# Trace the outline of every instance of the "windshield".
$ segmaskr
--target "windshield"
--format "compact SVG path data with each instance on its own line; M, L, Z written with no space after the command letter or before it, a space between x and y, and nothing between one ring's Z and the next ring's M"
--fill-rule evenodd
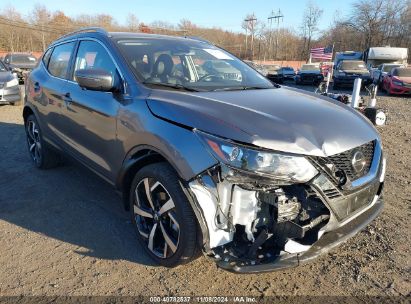
M273 88L274 86L267 79L243 62L229 53L212 45L202 42L189 39L157 38L127 38L123 39L119 38L116 42L123 55L130 64L138 78L145 84L167 87L175 87L199 91L227 90L231 90L251 88Z
M365 63L361 61L343 61L341 65L340 69L345 70L365 70L366 68Z
M7 71L7 69L3 63L3 62L0 61L0 71L3 72Z
M393 68L400 67L400 65L385 65L383 69L383 72L389 73Z
M411 68L395 68L393 72L393 76L404 77L411 77Z
M18 54L14 54L16 55L12 55L11 60L12 63L23 64L27 64L27 63L31 64L35 64L37 61L35 57L30 55Z
M319 66L315 65L302 65L301 70L319 70Z

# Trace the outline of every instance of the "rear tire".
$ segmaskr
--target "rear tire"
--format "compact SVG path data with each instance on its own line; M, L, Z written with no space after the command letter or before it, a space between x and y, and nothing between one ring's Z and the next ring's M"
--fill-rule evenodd
M29 153L32 160L36 167L40 169L49 169L58 166L60 162L60 155L49 146L44 140L37 120L35 116L32 114L28 116L28 117L25 123L25 128L26 132L27 142Z
M183 191L183 186L178 176L172 167L166 163L155 163L142 168L135 176L130 191L130 212L132 217L132 221L136 229L139 242L144 249L155 262L166 267L174 267L189 262L198 256L198 244L197 221L195 215L187 198Z

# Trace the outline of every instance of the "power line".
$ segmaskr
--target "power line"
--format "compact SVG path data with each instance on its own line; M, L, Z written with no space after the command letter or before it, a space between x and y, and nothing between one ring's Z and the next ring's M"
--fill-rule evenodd
M51 30L44 28L43 29L39 28L34 28L36 27L26 25L26 26L2 21L0 19L0 24L16 27L20 28L29 29L31 30L45 32L50 33L61 34L65 33L61 31L59 32L52 30Z
M254 12L253 15L250 17L244 20L247 24L246 25L246 32L245 43L245 47L246 57L248 54L248 28L251 21L251 39L252 39L251 43L252 55L252 60L254 56L254 22L258 21L257 20L255 17Z
M274 11L272 11L272 13L270 17L268 17L268 19L270 23L270 30L269 37L270 35L269 44L269 50L271 47L272 42L271 37L271 32L272 20L276 20L277 24L276 37L276 42L275 57L277 60L278 48L278 42L279 28L280 18L282 21L284 16L282 13L280 9L279 9L276 15L274 15Z
M46 25L42 25L32 24L26 22L20 21L16 21L6 18L0 16L0 21L3 21L2 24L24 28L35 30L60 34L67 32L67 29L70 30L70 27L66 27L65 29L57 29L57 28ZM74 30L74 26L72 29Z

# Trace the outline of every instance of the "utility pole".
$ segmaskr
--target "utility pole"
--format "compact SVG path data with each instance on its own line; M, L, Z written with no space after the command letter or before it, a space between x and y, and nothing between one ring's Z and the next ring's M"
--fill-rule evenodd
M251 21L251 40L252 58L250 59L253 59L254 55L254 27L255 23L257 20L255 17L254 12L253 15L251 17L244 20L247 24L246 25L246 55L247 57L248 50L247 46L248 32L248 28Z
M282 18L284 17L279 8L277 15L276 13L276 16L272 10L272 12L270 17L268 17L269 23L270 32L269 37L269 45L270 43L269 50L271 47L272 41L271 37L272 37L271 31L272 25L272 20L275 19L277 23L276 38L276 44L275 55L275 59L277 59L278 50L278 46L279 38L278 40L279 32L279 27L280 19L283 20Z

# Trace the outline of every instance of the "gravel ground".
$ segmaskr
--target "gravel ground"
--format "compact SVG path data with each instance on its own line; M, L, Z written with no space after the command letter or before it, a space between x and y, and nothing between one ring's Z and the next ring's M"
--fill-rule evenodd
M187 265L172 269L155 266L138 245L133 228L115 192L103 181L78 165L70 164L48 171L40 171L33 168L27 152L21 114L23 107L0 106L0 241L0 296L31 295L166 295L251 296L261 299L271 296L320 295L349 296L402 296L409 301L411 292L410 275L410 227L409 223L411 199L411 98L381 96L378 105L387 110L389 118L388 125L380 129L388 162L385 193L385 208L381 216L362 232L337 249L309 264L285 271L264 274L238 275L225 272L203 257Z

